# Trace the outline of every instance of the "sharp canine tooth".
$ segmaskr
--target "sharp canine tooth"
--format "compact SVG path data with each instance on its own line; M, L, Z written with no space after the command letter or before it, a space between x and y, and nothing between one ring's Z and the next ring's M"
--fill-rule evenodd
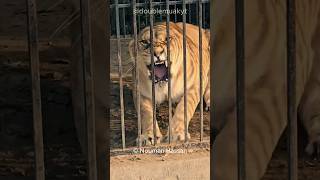
M166 68L168 66L167 63L167 61L165 61Z

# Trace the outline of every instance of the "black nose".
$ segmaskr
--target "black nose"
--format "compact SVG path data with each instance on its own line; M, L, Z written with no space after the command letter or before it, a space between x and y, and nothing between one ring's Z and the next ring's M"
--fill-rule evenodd
M164 51L163 49L162 51L157 53L155 52L154 51L154 56L158 58L159 59L161 55Z
M158 54L154 53L154 55L157 59L158 61L160 58L160 54Z

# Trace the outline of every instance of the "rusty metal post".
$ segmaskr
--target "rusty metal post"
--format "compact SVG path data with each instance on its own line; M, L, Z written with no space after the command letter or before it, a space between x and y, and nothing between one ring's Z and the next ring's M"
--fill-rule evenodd
M119 7L118 0L115 0L116 10L116 21L117 45L117 49L118 55L117 53L119 67L118 68L120 89L120 103L121 121L121 128L122 144L122 148L124 149L126 145L125 140L125 131L124 112L124 96L123 89L122 70L122 65L121 50L120 31L120 24L119 15L120 17L119 11Z
M154 16L151 12L149 17L150 23L150 49L151 61L152 73L151 71L152 77L152 99L153 117L153 127L154 145L158 144L157 143L156 130L157 121L156 120L156 110L155 93L155 80L154 63L154 52L153 45L154 47L153 38L154 34L153 29L154 24L153 19L154 21ZM149 1L150 5L149 3L150 12L153 8L153 1L151 0Z
M236 86L236 103L237 109L236 113L237 117L237 143L238 173L238 180L246 180L245 159L245 37L244 18L245 20L244 13L244 0L235 0L235 4L236 32Z
M168 72L168 96L169 114L169 124L168 128L169 136L169 144L170 144L172 140L171 135L172 137L172 129L171 131L172 123L172 103L171 86L172 88L171 79L171 70L170 53L170 19L170 15L168 12L166 15L166 22L167 44L167 54ZM166 9L169 10L170 8L169 4L169 0L166 0Z
M297 129L297 119L296 96L296 49L295 42L296 44L295 31L295 0L287 0L287 104L288 132L287 136L288 140L288 147L289 151L288 158L288 180L298 180L298 162L297 158L298 154Z
M96 132L95 127L96 129L95 119L96 121L95 112L95 100L93 78L94 74L93 70L92 49L91 26L91 14L90 10L91 4L91 0L80 0L81 18L81 31L82 53L83 67L84 77L83 77L85 93L85 112L87 140L88 177L91 180L97 180L97 165L96 144Z
M140 100L140 96L139 77L139 71L137 65L138 44L137 41L138 41L137 34L137 18L136 13L133 13L133 22L134 42L134 50L135 68L135 74L136 94L137 119L138 123L138 144L139 148L141 147L142 143L140 140L141 134L141 119ZM133 12L136 8L136 0L133 0L132 3Z
M184 12L182 16L183 20L183 67L184 85L184 120L185 142L189 141L188 140L188 123L187 118L188 120L187 111L187 75L186 77L187 71L187 66L186 49L186 15ZM186 4L185 0L183 0L182 3L182 9L185 10L186 8Z
M200 86L200 106L200 140L202 143L203 139L203 119L204 121L203 114L203 108L204 110L203 103L203 81L202 83L203 79L202 72L203 74L203 68L202 63L203 65L202 48L202 0L199 0L198 3L198 10L199 32L199 68Z
M44 180L45 178L44 156L43 143L43 137L42 116L41 93L40 87L39 58L39 51L38 28L37 11L36 0L27 0L27 12L28 34L28 43L29 53L31 72L32 91L33 107L33 121L34 135L35 157L36 180Z

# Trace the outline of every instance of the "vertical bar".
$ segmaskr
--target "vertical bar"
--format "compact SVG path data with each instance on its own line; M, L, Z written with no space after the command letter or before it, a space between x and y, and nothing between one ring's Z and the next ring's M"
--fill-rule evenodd
M139 71L137 65L137 55L138 51L137 46L138 48L137 39L137 28L136 13L133 13L133 22L134 40L134 50L135 68L135 75L136 93L137 111L138 129L138 144L139 148L141 147L141 143L140 139L141 135L141 120L140 103L140 96L139 79ZM133 11L136 9L136 0L134 0L132 1Z
M112 37L115 33L116 35L115 25L114 27L115 23L115 19L114 18L110 18L111 23L110 21L111 27L111 32L110 33ZM110 13L111 17L114 16L115 12L115 9L114 8L110 8Z
M145 27L149 26L148 25L148 17L145 13L144 15L146 16L145 19ZM148 0L145 0L145 9L149 8L148 7L148 2L147 4Z
M106 25L109 25L110 21L110 11L108 11L110 2L106 2L103 0L94 0L96 1L91 1L93 5L97 5L101 3L103 6L98 12L94 12L94 8L91 8L91 17L100 17L96 19L92 18L92 48L94 71L93 81L95 89L96 97L99 97L101 103L95 103L96 122L96 141L97 163L97 180L103 180L110 176L110 172L108 166L110 161L110 157L108 154L110 153L109 144L109 131L108 133L109 125L108 118L110 113L108 103L109 97L110 91L109 93L110 66L109 62L110 62L109 56L110 48L110 40L109 42L110 32ZM98 24L105 22L104 28ZM104 96L100 96L102 93ZM100 48L95 48L97 46Z
M160 18L160 22L162 22L162 18L163 20L162 15L160 12L159 16L160 16L159 20ZM162 5L159 6L162 11Z
M205 17L207 26L205 27L210 27L210 21L211 23L210 19L210 15L209 16L207 16ZM207 3L208 10L209 14L210 14L210 3L211 2Z
M85 99L85 104L86 108L85 110L87 130L87 137L88 173L88 178L91 180L97 180L97 160L96 153L95 118L95 106L94 97L93 70L92 52L91 33L91 11L90 13L91 1L89 0L80 0L81 16L81 32L82 48L83 70L84 74L83 81L84 79Z
M200 140L202 143L203 139L203 81L203 75L202 77L203 70L202 63L203 65L202 48L202 0L199 0L198 3L199 11L198 9L199 29L199 67L200 85Z
M206 7L206 3L204 3L203 6L202 21L205 22L205 15Z
M183 66L184 74L183 72L184 78L184 118L185 136L185 142L189 141L188 140L188 123L187 118L188 120L187 113L187 77L186 79L187 67L186 50L186 15L187 14L183 13ZM182 9L185 10L186 8L186 4L185 0L183 0L182 3Z
M168 96L169 114L169 125L168 129L169 135L169 144L171 143L172 139L171 137L172 133L171 126L172 128L172 103L171 86L171 70L170 53L170 15L168 12L166 15L166 24L167 42L167 55L168 73ZM169 0L166 0L166 9L169 10Z
M175 13L174 23L175 22L177 22L177 13ZM175 10L177 9L176 3L174 6Z
M211 25L209 28L211 37L210 40L210 66L210 71L209 76L210 74L210 80L209 82L211 86L210 91L210 107L211 107L210 111L209 116L210 114L210 147L214 148L215 144L214 145L214 140L216 136L216 131L214 130L216 121L215 122L217 116L216 109L217 108L211 108L216 106L213 104L216 102L215 99L216 98L215 91L215 87L213 82L215 82L215 76L214 71L215 73L214 67L215 63L213 63L213 58L215 51L215 47L219 47L217 45L217 41L213 41L213 37L217 35L212 36L216 30L214 28L216 27L213 22L213 18L210 19L208 19ZM214 180L218 180L212 176L214 175L212 174L216 173L216 165L213 161L216 157L216 153L214 153L214 150L211 150L210 155L210 169L211 175L210 173L211 178L209 179ZM214 11L215 6L217 3L212 1L211 5L209 2L209 9L210 7L209 16L210 17L214 16L215 10Z
M297 153L298 154L297 149L298 145L297 138L297 121L296 98L296 59L295 52L296 48L295 44L296 40L295 33L295 0L287 0L287 104L288 132L287 136L288 138L288 146L289 150L288 159L288 180L297 180L298 178Z
M120 95L120 102L121 120L121 127L122 143L122 147L124 150L125 146L125 132L124 113L124 103L123 90L122 67L121 51L120 32L119 12L119 5L118 0L115 0L116 12L116 31L117 45L117 49L118 55L117 53L118 59L119 67L118 71L119 75Z
M153 39L153 15L154 14L150 13L150 48L151 63L152 71L152 98L153 116L153 129L154 141L154 145L158 144L157 143L156 130L156 110L155 93L155 80L154 63L154 53L153 44L154 46ZM154 9L153 8L153 2L154 1L150 0L150 10Z
M142 15L138 15L138 27L136 28L140 29L141 27L141 18L140 20L141 16Z
M38 29L37 12L36 8L37 8L35 0L27 0L27 13L28 35L28 45L30 62L31 70L32 95L33 103L33 120L35 152L35 160L36 176L36 180L44 180L45 178L44 156L43 143L42 115L41 108L42 110L41 100L40 81L39 64Z
M191 23L191 4L188 4L188 13L187 11L188 15L188 23Z
M123 37L126 37L126 19L125 21L126 17L125 8L122 8L122 15L123 29Z
M196 3L195 6L196 6L196 10L195 14L199 16L199 3ZM195 23L198 24L199 22L199 17L195 19Z
M244 0L235 0L235 4L236 26L236 80L236 94L237 100L236 98L237 112L237 149L238 155L237 153L238 161L238 180L246 180L245 167L245 56L245 52L244 21Z

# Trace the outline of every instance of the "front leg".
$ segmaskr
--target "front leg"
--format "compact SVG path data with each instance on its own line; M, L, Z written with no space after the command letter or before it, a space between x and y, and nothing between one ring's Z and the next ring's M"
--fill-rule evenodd
M155 143L153 142L156 141L158 145L159 144L162 137L162 135L159 128L157 121L156 124L156 138L154 141L153 127L153 110L152 103L151 99L141 96L140 100L141 120L141 127L142 131L141 136L137 138L137 145L139 141L139 139L143 146L144 145L151 145ZM135 94L134 96L134 101L136 106L137 106L136 101Z
M173 115L171 126L171 142L174 142L185 141L185 130L184 111L184 96L183 96L177 106L175 110L174 117ZM189 123L194 113L196 108L199 103L200 99L198 88L194 88L193 90L189 90L187 94L187 126L189 126ZM190 138L190 134L191 133L187 132L187 140L191 139ZM168 141L169 135L169 131L166 136L165 140Z

